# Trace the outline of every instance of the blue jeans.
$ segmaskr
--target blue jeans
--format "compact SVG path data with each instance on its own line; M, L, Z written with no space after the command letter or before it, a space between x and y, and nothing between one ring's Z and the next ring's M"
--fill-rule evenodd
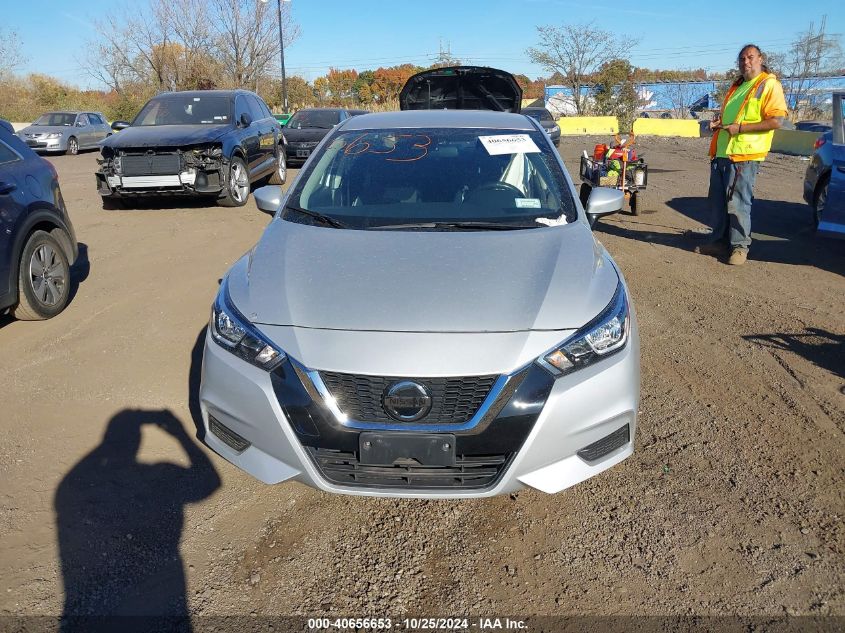
M708 199L711 215L710 224L714 241L729 243L732 248L748 249L751 243L751 211L753 200L753 190L761 161L734 162L726 158L716 158L711 163Z

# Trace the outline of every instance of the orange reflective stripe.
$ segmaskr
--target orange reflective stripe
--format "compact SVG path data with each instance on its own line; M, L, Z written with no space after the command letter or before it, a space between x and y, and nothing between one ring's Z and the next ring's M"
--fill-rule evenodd
M762 71L755 82L748 91L738 111L737 117L733 122L733 124L739 123L743 115L749 100L771 75ZM717 152L718 136L722 130L717 130L712 136L709 150L710 158L715 158ZM722 113L724 113L725 107L730 98L736 90L741 84L734 83L729 90L723 100L722 107Z
M747 105L751 97L756 91L758 87L763 82L770 76L766 73L762 72L755 82L748 91L739 109L737 117L734 123L739 123Z

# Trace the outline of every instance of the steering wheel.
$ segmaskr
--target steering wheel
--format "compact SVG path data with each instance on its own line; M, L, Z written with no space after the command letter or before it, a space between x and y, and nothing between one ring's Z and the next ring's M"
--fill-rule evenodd
M512 194L516 197L521 198L525 197L522 191L517 187L509 183L500 181L485 183L477 187L468 193L465 200L469 200L485 193L492 193L496 192L501 193L507 193Z

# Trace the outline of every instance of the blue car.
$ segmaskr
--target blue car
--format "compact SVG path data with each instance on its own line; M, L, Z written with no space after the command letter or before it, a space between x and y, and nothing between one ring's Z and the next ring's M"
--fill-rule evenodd
M833 93L833 125L831 130L822 134L816 142L814 154L806 171L804 183L804 198L813 210L813 220L818 232L831 237L845 238L845 126L843 126L843 111L842 102L845 93Z
M284 184L286 178L285 139L279 124L259 95L243 90L200 90L159 94L148 101L131 123L124 121L113 121L112 128L122 132L105 139L101 144L102 166L95 174L98 192L106 209L119 208L140 198L179 195L216 199L221 206L236 207L246 205L252 183Z
M70 290L70 268L79 253L76 236L62 196L55 168L46 160L40 157L17 136L8 122L0 120L0 314L10 311L19 320L39 320L53 317L63 310L69 300Z

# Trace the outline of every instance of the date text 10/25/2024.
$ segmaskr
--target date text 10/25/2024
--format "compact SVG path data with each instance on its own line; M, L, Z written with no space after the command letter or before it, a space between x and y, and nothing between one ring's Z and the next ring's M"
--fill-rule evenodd
M523 620L506 618L491 617L467 618L457 617L453 618L427 617L394 619L390 618L364 617L366 618L309 618L307 624L310 631L351 630L384 630L395 629L413 631L467 631L471 630L480 632L504 630L527 630L527 625Z

